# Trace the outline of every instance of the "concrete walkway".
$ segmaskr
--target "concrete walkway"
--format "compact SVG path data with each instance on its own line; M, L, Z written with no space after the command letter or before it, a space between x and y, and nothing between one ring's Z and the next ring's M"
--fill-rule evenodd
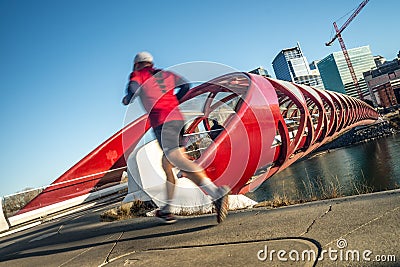
M260 208L231 212L223 224L218 225L214 215L206 215L194 217L180 217L178 223L171 225L164 225L157 218L145 217L113 222L100 222L99 214L109 206L72 215L55 221L51 221L29 230L11 235L0 239L0 266L124 266L128 265L141 266L320 266L400 266L400 190L310 203L274 209Z

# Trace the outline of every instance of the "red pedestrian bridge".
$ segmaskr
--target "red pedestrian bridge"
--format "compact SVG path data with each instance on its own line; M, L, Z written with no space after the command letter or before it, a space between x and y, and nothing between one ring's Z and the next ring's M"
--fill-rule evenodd
M268 178L283 170L302 157L354 127L374 123L378 118L378 113L363 101L338 93L246 73L238 72L221 76L192 88L182 99L180 108L186 119L185 133L184 137L189 156L203 166L208 176L218 185L226 184L230 186L233 194L244 194L255 189ZM15 215L21 215L39 208L51 206L95 193L120 184L122 174L126 169L128 156L149 142L143 140L146 132L150 129L146 114L130 119L127 125L91 152L47 187Z

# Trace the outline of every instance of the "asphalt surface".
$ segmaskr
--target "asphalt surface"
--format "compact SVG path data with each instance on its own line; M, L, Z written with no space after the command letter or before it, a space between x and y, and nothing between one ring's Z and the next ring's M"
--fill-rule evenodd
M111 206L79 212L67 217L43 223L39 226L4 237L0 239L0 266L183 266L347 266L400 266L400 189L381 193L322 201L273 209L259 208L230 212L226 221L218 225L214 214L190 217L179 217L179 221L172 225L165 225L155 217L144 217L112 222L101 222L99 215Z

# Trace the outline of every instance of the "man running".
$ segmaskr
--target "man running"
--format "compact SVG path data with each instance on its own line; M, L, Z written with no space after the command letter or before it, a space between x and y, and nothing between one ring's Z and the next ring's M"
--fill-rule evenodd
M167 196L166 205L160 209L156 211L156 216L162 219L167 223L173 223L177 220L170 210L174 194L175 186L175 177L172 170L173 166L184 171L186 176L198 186L202 188L207 194L211 196L217 213L217 222L220 223L226 218L228 210L228 194L231 189L227 186L217 187L206 175L205 171L196 163L188 159L185 153L185 148L181 146L181 133L184 127L184 118L179 109L179 100L186 94L189 89L189 85L179 76L171 72L154 68L153 59L152 55L147 52L139 52L134 59L134 68L129 81L126 94L122 101L124 105L128 105L135 96L139 95L144 107L148 113L150 122L158 142L163 152L162 165L166 175L166 188ZM174 95L174 88L180 88L179 92Z

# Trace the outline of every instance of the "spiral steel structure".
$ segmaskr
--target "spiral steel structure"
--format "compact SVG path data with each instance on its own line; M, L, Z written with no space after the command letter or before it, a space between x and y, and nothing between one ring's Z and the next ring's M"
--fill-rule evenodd
M191 137L204 130L202 134L212 131L211 122L218 119L224 128L205 145L203 137L203 147L195 158L198 163L202 165L211 179L218 185L226 184L230 185L234 194L242 194L254 190L264 181L322 145L332 140L355 126L370 124L378 119L378 113L363 101L338 93L250 74L241 72L224 75L191 89L182 100L182 112L187 115L186 136ZM19 213L23 213L37 208L53 204L96 191L119 182L126 163L125 156L133 151L149 127L146 114L130 123L94 150L61 176L51 185L25 206ZM200 110L190 113L190 102L196 100L202 102Z

